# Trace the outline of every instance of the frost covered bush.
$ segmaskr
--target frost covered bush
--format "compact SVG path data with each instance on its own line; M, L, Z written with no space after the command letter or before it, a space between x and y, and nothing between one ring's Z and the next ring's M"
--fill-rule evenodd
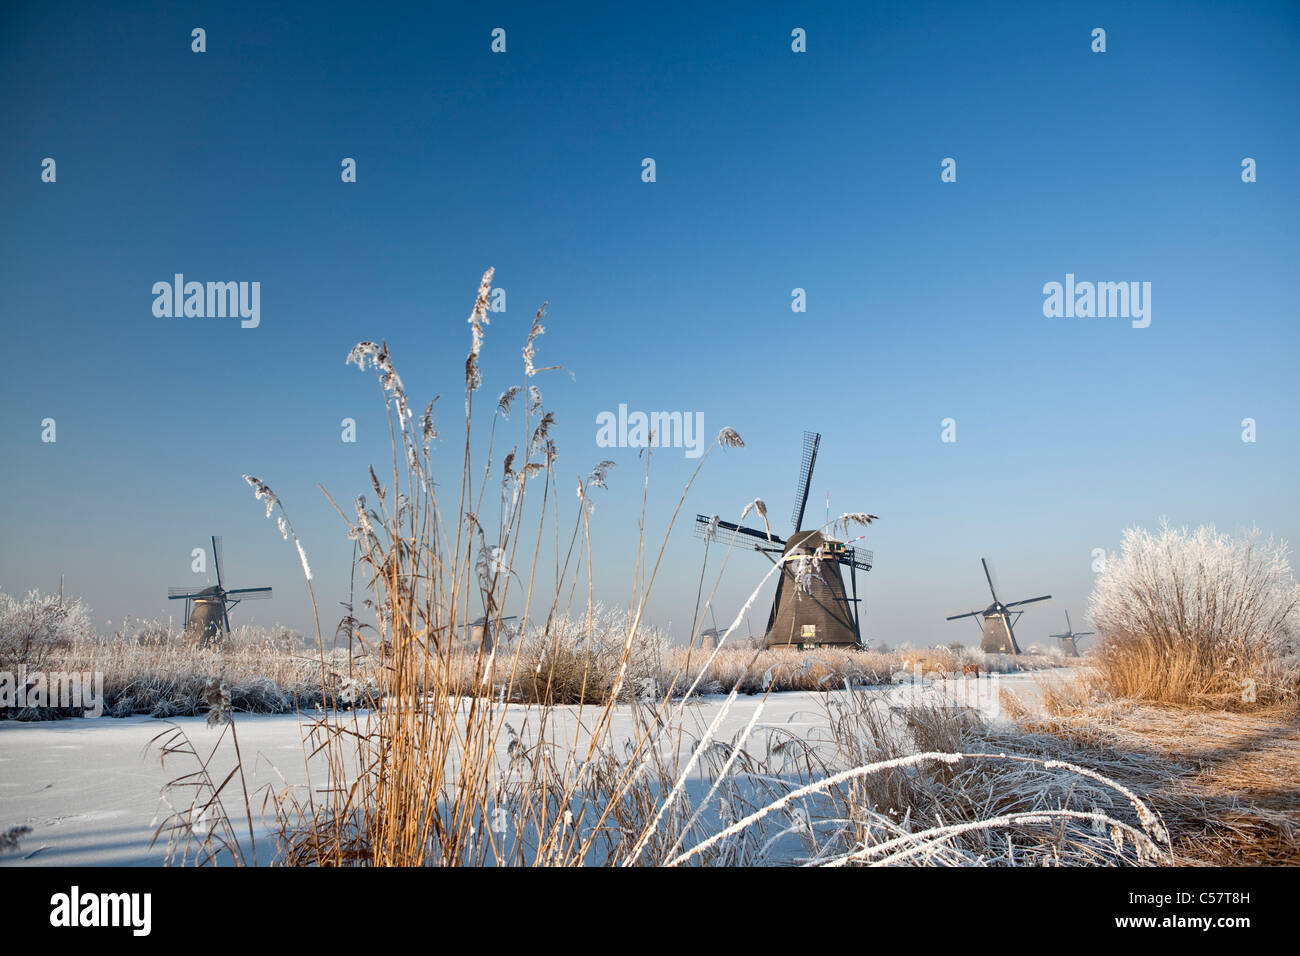
M518 699L556 703L598 703L606 700L618 681L629 624L627 613L593 602L590 616L581 614L552 621L549 628L530 631L524 638L519 655L519 672L523 679L516 682L515 695ZM657 689L664 676L664 656L667 649L665 636L653 628L642 627L634 638L619 691L619 700L631 700L653 685Z
M65 600L56 595L45 595L37 590L31 590L21 599L0 591L0 665L17 664L39 665L44 658L53 651L71 646L73 642L94 634L89 608L79 599Z
M1103 684L1116 695L1175 703L1210 703L1225 706L1295 700L1297 691L1297 638L1300 634L1300 592L1292 572L1287 546L1254 529L1232 536L1205 525L1193 531L1172 528L1165 522L1156 534L1135 526L1124 531L1120 554L1109 559L1090 596L1090 614L1103 640L1097 660Z

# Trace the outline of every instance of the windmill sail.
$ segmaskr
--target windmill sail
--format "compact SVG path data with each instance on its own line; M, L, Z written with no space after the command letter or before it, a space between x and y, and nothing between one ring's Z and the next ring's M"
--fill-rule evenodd
M800 531L810 490L811 480L821 437L819 433L804 432L800 470L795 493L795 504L792 516L792 525L796 533Z
M990 567L986 558L980 558L992 598L995 603L998 601Z
M222 586L221 565L221 537L217 536L212 536L212 554L218 586Z
M775 535L770 535L764 530L748 528L721 520L716 516L697 515L695 529L696 536L718 544L723 547L732 546L745 549L754 548L760 550L779 553L785 548L785 540Z
M273 589L269 587L264 587L260 588L253 588L231 589L227 590L226 594L236 598L240 601L251 600L267 599L271 598Z
M1046 595L1028 599L1018 601L1010 602L1002 606L1010 608L1043 601L1051 599L1051 595Z

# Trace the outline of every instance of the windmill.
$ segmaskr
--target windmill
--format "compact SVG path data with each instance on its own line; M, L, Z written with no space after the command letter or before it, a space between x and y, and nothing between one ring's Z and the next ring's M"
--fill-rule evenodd
M981 650L986 653L1003 653L1017 655L1021 653L1013 632L1014 624L1024 612L1010 610L1023 605L1050 599L1050 595L1006 603L1001 602L996 593L992 580L987 560L981 560L993 600L992 604L982 610L976 610L947 617L949 621L970 617L983 616Z
M468 629L465 635L466 642L472 649L481 645L486 652L491 652L499 639L508 641L514 636L512 632L516 629L503 626L508 622L517 620L516 616L503 617L498 621L490 621L487 616L482 616L468 623ZM493 632L494 623L500 625L498 634Z
M228 589L223 584L221 561L221 537L215 536L211 537L213 561L218 584L201 588L179 587L168 589L168 600L186 600L187 632L192 632L198 636L202 648L217 645L230 633L228 610L244 600L269 599L272 595L272 587Z
M1080 657L1076 640L1081 637L1093 635L1097 632L1073 632L1067 609L1065 613L1067 620L1067 632L1060 634L1054 634L1049 636L1060 641L1061 649L1065 656L1072 657Z
M795 647L807 649L823 646L853 647L862 645L856 574L857 570L870 571L873 558L871 551L858 550L819 531L802 531L802 524L820 441L820 434L805 431L792 518L794 531L787 540L770 533L720 520L717 516L697 515L695 533L707 542L717 540L724 544L751 547L782 567L764 638L765 647ZM841 568L849 569L853 597L847 597ZM876 516L862 516L863 523L870 523Z

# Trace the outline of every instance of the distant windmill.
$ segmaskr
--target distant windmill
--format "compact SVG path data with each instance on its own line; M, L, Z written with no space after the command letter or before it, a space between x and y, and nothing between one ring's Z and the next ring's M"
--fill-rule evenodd
M1014 637L1013 626L1024 611L1010 611L1016 607L1050 599L1050 595L1006 603L1001 602L995 591L987 560L982 558L985 576L994 602L983 610L976 610L947 617L949 621L970 617L983 616L981 650L986 653L1000 653L1018 655L1021 651Z
M202 647L219 645L222 639L230 633L228 610L244 600L269 599L272 595L272 587L227 589L223 585L221 561L221 537L215 536L211 537L213 561L218 584L201 588L176 587L168 589L168 600L186 600L187 632L191 632L198 636Z
M513 636L511 628L499 627L500 634L495 634L492 630L493 623L484 615L468 623L468 630L465 636L468 645L472 647L482 646L484 651L490 652L493 648L498 637L508 640ZM502 617L497 623L501 625L517 620L516 616Z
M1069 657L1080 657L1076 640L1081 637L1093 635L1097 632L1073 632L1067 609L1065 613L1067 618L1067 632L1060 634L1054 634L1049 636L1060 641L1062 653Z
M792 519L794 533L787 539L759 530L725 522L714 516L697 515L696 534L704 539L753 548L774 561L773 555L780 555L781 572L764 639L765 647L860 646L862 642L858 606L856 570L868 571L872 568L873 552L856 549L817 531L801 531L801 527L820 441L820 434L805 431ZM849 568L852 587L852 599L847 596L840 568ZM866 524L878 516L863 517Z

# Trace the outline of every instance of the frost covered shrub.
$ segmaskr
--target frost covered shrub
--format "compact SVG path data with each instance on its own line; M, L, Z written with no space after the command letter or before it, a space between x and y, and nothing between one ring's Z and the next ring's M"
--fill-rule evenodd
M26 664L30 666L39 665L51 652L71 646L74 641L94 635L89 608L79 599L65 600L56 595L45 595L37 590L31 590L21 600L0 591L0 665Z
M1194 531L1172 528L1165 521L1156 534L1135 526L1125 530L1120 553L1108 561L1090 596L1089 611L1103 641L1096 659L1104 686L1116 695L1174 703L1211 703L1223 707L1296 700L1298 674L1296 654L1300 623L1300 592L1292 572L1287 546L1252 529L1234 537L1204 525Z
M523 678L516 681L515 696L522 700L556 703L601 703L608 697L618 679L629 624L627 612L606 607L595 601L590 616L581 614L552 621L549 628L530 631L524 639L519 654L519 675ZM630 700L645 693L652 687L657 691L664 675L665 636L653 628L642 627L634 638L619 693L619 700Z

